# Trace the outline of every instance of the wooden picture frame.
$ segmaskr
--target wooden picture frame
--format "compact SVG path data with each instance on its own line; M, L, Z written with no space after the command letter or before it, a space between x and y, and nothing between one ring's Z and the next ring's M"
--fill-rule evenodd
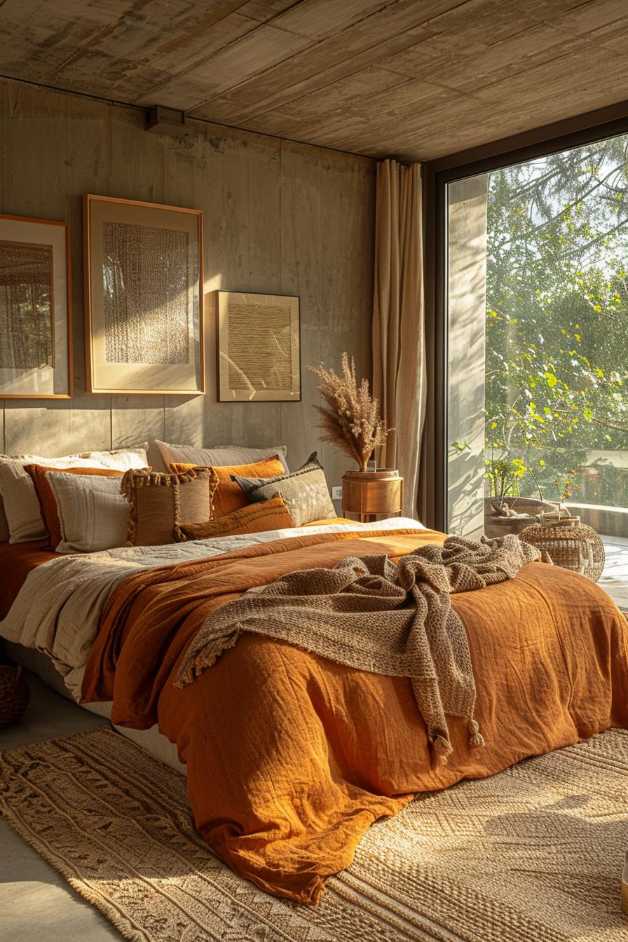
M203 308L203 211L163 204L87 194L84 198L84 250L87 388L92 394L201 395L205 393Z
M72 285L69 228L64 221L2 214L0 218L0 399L71 399L73 389L72 306L71 301Z
M219 402L301 402L301 367L300 300L298 296L226 291L216 291L215 298L217 321L218 396Z

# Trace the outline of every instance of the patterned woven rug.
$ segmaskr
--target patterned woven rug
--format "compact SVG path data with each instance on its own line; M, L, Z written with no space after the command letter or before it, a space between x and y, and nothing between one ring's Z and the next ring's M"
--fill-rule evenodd
M403 942L416 939L443 942L627 942L628 922L620 913L620 880L624 850L628 847L628 731L612 730L582 744L522 763L488 780L463 783L446 791L417 799L395 818L375 825L362 841L351 869L330 880L320 906L312 910L276 900L237 877L213 856L192 829L183 778L114 732L102 730L24 747L0 756L0 806L9 823L127 938L144 942L356 942Z

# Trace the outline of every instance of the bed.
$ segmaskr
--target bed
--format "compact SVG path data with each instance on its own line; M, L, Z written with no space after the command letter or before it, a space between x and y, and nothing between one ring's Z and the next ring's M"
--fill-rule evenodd
M42 564L59 557L46 546L46 540L33 543L14 544L0 543L0 571L2 575L0 582L0 619L5 618L31 571ZM64 681L64 675L55 666L55 662L45 652L5 639L4 643L7 653L12 660L37 676L48 686L66 699L74 700ZM137 730L115 727L123 735L135 742L153 756L184 775L186 767L180 762L175 745L159 732L158 725L146 730ZM111 702L81 704L85 709L107 719L111 719Z
M14 544L0 542L0 622L5 619L30 573L43 564L59 559L58 554L50 549L47 539ZM49 687L65 698L79 703L82 667L79 671L79 679L73 686L66 683L66 671L43 649L5 639L4 644L11 659L36 675ZM156 722L148 729L138 729L112 724L118 732L139 745L154 757L185 775L186 768L179 758L176 745L160 732ZM153 548L148 557L154 565L167 565L180 562L182 558L204 556L204 544L187 547L183 545ZM257 540L263 541L281 536L290 537L291 533L274 531L243 539L229 538L213 541L213 552L222 551ZM307 526L307 533L353 531L356 525L340 518L318 526L315 522ZM80 702L82 708L111 720L112 701ZM396 527L417 526L415 521L391 520L389 526ZM137 556L136 550L125 550L120 556ZM28 586L23 597L28 606L29 591Z
M420 546L442 543L445 535L424 529L415 521L397 518L370 525L335 523L161 547L132 547L81 556L55 557L38 547L1 547L0 564L11 577L3 583L2 604L7 615L0 628L16 657L85 707L109 715L117 728L162 760L186 769L188 794L196 828L227 865L268 892L302 903L317 903L328 877L349 865L358 842L372 823L397 812L419 792L439 790L463 779L485 778L523 759L565 746L614 726L628 727L628 634L625 619L605 592L583 577L536 561L525 566L514 579L477 591L454 595L453 604L466 627L477 690L477 715L487 744L473 749L459 720L449 720L454 752L448 764L435 767L408 680L351 669L280 641L248 634L191 684L181 687L175 681L188 644L212 612L252 588L265 585L292 571L332 566L346 556L386 555L396 560Z

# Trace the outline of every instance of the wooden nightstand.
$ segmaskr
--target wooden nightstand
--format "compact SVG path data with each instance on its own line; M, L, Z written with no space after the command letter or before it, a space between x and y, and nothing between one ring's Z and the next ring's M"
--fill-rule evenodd
M403 479L396 470L385 469L371 472L345 472L342 482L342 515L347 518L365 522L401 515L403 502Z

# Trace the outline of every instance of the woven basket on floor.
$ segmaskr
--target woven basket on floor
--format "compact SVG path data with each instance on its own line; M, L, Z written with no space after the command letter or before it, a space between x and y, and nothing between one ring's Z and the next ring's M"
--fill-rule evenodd
M7 726L20 720L25 711L29 701L29 688L28 683L21 667L5 664L0 664L0 727Z
M518 497L507 497L501 500L494 498L485 498L484 507L484 525L485 535L490 538L502 537L509 533L520 534L527 527L534 523L539 522L543 514L556 513L557 509L556 504L534 498ZM510 516L500 512L500 504L517 515Z
M595 582L601 577L605 563L605 554L603 542L594 529L580 521L579 517L560 517L555 515L551 518L545 518L538 523L529 526L520 533L521 539L547 552L554 564L583 574Z

